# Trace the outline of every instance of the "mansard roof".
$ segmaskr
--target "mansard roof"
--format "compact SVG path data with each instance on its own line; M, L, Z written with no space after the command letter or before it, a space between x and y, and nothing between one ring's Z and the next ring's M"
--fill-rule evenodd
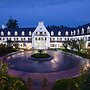
M53 37L54 36L58 36L58 32L60 31L61 32L61 36L65 36L65 32L68 31L68 36L71 36L71 31L74 32L75 30L76 34L72 36L78 36L77 32L78 34L78 30L79 28L80 34L79 35L84 35L82 34L81 34L82 30L83 27L84 31L84 34L87 35L88 35L87 30L87 28L90 27L90 24L88 27L88 24L86 25L80 26L76 28L64 27L50 26L52 27L46 27L50 34L51 35L52 30L54 33ZM29 31L31 31L33 33L36 28L20 28L12 29L14 28L8 29L10 28L6 28L4 29L0 29L0 34L2 30L4 32L4 36L8 36L7 33L9 30L11 32L11 36L15 36L14 33L16 30L18 32L18 36L23 36L21 34L23 30L25 32L25 36L31 36L29 35ZM1 37L1 33L0 35ZM90 34L90 33L89 32L89 34Z

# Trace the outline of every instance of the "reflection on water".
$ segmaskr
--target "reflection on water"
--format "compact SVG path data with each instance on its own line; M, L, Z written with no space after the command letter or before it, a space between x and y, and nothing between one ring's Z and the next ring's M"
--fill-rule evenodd
M37 73L44 73L53 72L67 70L73 68L77 66L81 66L81 59L79 57L75 57L75 56L62 53L58 51L44 51L48 53L49 53L49 54L54 56L54 58L50 61L43 61L45 62L39 61L41 62L37 61L33 61L28 59L29 56L35 52L37 51L26 51L24 52L23 52L10 56L6 59L6 62L9 64L10 68L14 69L19 70L30 72Z

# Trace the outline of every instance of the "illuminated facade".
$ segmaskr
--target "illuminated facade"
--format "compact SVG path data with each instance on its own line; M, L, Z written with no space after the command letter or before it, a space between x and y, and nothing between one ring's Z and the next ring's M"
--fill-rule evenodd
M15 42L18 43L20 48L24 48L31 49L29 48L40 49L45 49L54 48L58 48L62 47L62 42L64 42L64 41L73 39L75 40L80 39L78 40L82 39L86 41L86 48L89 48L90 46L90 28L89 26L82 28L84 27L77 28L73 29L75 28L69 28L53 27L55 26L51 27L45 27L43 22L39 22L37 28L20 28L12 29L4 28L4 25L1 30L0 28L0 43L6 44L7 41L10 40Z

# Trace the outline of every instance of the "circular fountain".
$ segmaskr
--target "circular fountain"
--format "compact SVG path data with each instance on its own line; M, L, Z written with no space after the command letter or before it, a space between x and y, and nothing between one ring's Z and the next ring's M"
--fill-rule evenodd
M24 51L10 56L6 58L5 62L10 65L9 66L10 69L20 71L32 73L48 73L55 72L66 71L76 67L81 67L82 65L82 60L83 62L82 58L76 57L75 55L71 55L70 53L70 55L65 53L53 50L47 50L43 52L41 51L40 50L39 55L40 56L38 56L36 51L34 50L30 51ZM44 56L41 55L43 54L44 52ZM40 53L41 52L41 54Z
M43 53L43 51L42 50L38 50L38 53L35 53L33 54L29 57L27 57L31 60L36 61L41 61L39 62L45 61L49 61L53 59L54 57L53 56L48 54L49 53Z

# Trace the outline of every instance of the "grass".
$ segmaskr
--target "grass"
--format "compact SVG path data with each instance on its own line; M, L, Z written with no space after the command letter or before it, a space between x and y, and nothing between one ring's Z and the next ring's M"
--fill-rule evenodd
M6 55L6 54L17 51L17 50L12 47L0 47L0 56Z
M89 86L90 82L90 72L87 73L78 77L65 79L59 80L58 79L54 85L52 90L90 90L90 84Z
M84 52L74 51L72 51L68 49L59 48L59 50L66 52L72 53L76 55L80 56L87 59L90 59L90 55Z
M6 76L5 80L4 78L3 80L4 84L3 82L1 86L0 84L0 90L27 90L26 84L25 83L22 79L15 77L10 76ZM0 76L0 78L1 78L1 77ZM3 88L3 86L4 86L4 87Z

